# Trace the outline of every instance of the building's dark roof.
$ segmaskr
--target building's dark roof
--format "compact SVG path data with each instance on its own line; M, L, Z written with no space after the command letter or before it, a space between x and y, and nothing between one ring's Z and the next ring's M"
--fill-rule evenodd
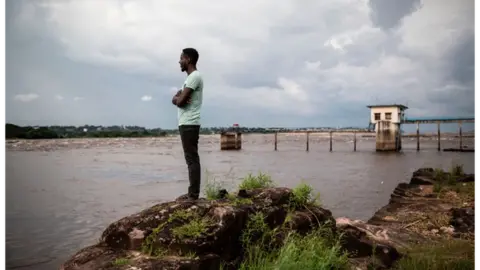
M385 105L370 105L366 106L369 108L373 108L388 107L399 107L404 110L407 109L408 109L408 107L404 105L398 104L387 104Z

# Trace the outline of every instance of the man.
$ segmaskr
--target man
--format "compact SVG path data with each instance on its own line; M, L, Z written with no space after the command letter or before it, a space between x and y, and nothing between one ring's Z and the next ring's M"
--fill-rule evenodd
M201 173L200 159L198 153L198 145L200 126L200 113L202 105L203 95L203 80L201 75L196 66L199 56L198 52L192 48L184 48L179 61L181 71L187 73L187 77L182 87L172 99L172 103L178 107L178 120L179 130L186 162L188 167L189 179L189 184L188 193L180 197L184 199L198 199L200 191Z

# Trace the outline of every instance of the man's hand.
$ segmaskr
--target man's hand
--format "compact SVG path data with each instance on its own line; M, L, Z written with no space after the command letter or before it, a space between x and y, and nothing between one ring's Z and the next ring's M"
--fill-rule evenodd
M174 95L172 99L172 103L173 105L177 105L177 100L180 95L182 91L183 90L178 90L176 94Z
M191 95L193 91L191 88L185 87L181 92L181 93L178 97L174 97L176 106L181 108L188 104L191 104Z
M177 106L178 99L180 95L182 92L182 90L178 90L178 92L173 96L172 100L172 104ZM186 104L191 104L192 100L191 101L191 97L188 97L188 99L182 107Z

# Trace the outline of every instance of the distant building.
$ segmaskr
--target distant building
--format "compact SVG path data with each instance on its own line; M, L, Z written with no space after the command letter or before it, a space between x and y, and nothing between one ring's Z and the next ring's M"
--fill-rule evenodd
M370 110L370 124L373 124L375 126L376 138L376 151L400 151L402 147L401 138L401 129L400 124L405 120L405 116L404 111L409 108L403 105L395 104L390 105L373 105L367 106Z
M405 110L409 108L405 106L397 104L393 104L391 105L372 105L366 106L371 109L370 118L370 123L375 124L379 121L388 121L393 123L398 124L402 123L405 119Z

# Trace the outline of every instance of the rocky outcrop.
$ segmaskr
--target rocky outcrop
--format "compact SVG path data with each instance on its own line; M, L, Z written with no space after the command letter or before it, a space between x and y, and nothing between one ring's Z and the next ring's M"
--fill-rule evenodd
M242 196L231 196L224 194L226 198L213 201L201 199L195 201L181 200L159 204L151 207L139 213L121 219L108 226L102 235L99 244L83 249L66 262L61 269L67 270L82 269L219 269L220 261L233 266L237 265L243 254L240 238L249 218L253 215L260 213L267 225L271 228L279 228L277 237L281 237L286 231L307 232L318 226L330 226L331 231L335 231L335 221L330 211L319 207L311 206L308 210L300 208L293 209L288 205L293 192L287 188L265 188L238 192Z
M241 240L251 218L259 215L268 228L275 231L274 244L281 245L285 235L292 231L304 234L319 226L329 229L334 235L340 235L342 248L348 252L353 269L386 269L392 267L394 263L405 255L400 252L411 245L444 237L464 237L474 233L474 207L472 201L463 201L468 198L446 192L441 197L434 189L438 179L438 171L431 169L420 169L414 173L410 182L399 184L392 194L389 203L378 211L367 222L345 218L334 219L330 211L314 205L303 207L291 203L293 195L292 190L285 188L265 188L249 190L240 190L236 195L230 195L225 190L221 191L222 199L210 201L205 199L193 201L179 199L175 201L155 205L139 213L120 219L106 228L97 244L81 250L61 266L62 270L85 269L179 269L218 270L221 263L228 269L236 269L243 257L244 252ZM454 178L461 185L475 180L473 174ZM449 176L444 171L442 177Z
M389 203L377 211L367 222L345 218L336 218L337 231L346 235L344 239L347 248L351 255L351 262L359 269L366 269L374 264L381 268L390 268L394 262L403 256L398 251L407 249L413 245L454 237L473 238L474 228L474 214L473 197L463 196L462 190L453 191L447 188L441 192L435 190L435 186L440 189L444 186L450 186L458 188L473 189L473 185L467 186L466 183L474 181L474 175L463 175L453 176L449 173L428 168L423 168L414 172L410 182L399 184L392 193ZM450 180L449 184L443 183Z

